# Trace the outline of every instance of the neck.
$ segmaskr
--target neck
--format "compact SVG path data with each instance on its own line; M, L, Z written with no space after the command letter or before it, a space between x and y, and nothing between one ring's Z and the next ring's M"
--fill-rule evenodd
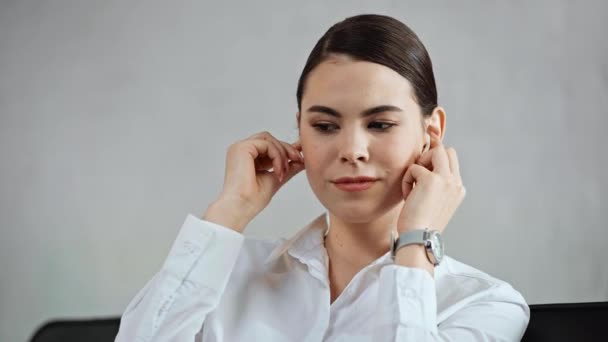
M395 229L397 222L403 203L396 206L382 215L369 222L349 222L339 218L330 213L330 227L329 232L325 239L325 246L331 263L335 264L338 263L351 269L357 271L368 265L386 253L390 250L390 230Z

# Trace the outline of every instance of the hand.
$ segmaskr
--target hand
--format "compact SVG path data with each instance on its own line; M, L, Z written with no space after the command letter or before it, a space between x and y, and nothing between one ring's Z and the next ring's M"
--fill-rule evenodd
M411 230L426 228L443 232L449 221L467 193L461 179L456 151L451 147L446 149L439 140L435 140L435 146L421 155L416 162L408 167L402 182L402 190L405 202L399 217L397 227L399 233Z
M231 215L241 215L240 222L247 222L251 220L266 207L276 192L290 179L304 168L303 158L300 154L301 146L299 142L291 144L278 140L267 132L261 132L231 145L228 149L226 158L225 177L222 191L219 197L215 202L216 207L227 208L238 213L232 212Z

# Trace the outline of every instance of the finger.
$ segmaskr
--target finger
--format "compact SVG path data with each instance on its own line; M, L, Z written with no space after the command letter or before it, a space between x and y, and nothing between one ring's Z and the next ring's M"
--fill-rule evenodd
M284 179L282 183L285 183L294 176L300 172L305 169L305 165L303 163L295 162L290 162L289 165L288 170Z
M298 139L297 141L291 144L296 150L298 154L299 155L302 162L304 162L304 158L302 152L302 144L300 140Z
M264 178L262 182L270 181L273 189L272 192L275 193L285 184L298 173L305 169L303 163L290 163L288 170L285 175L281 180L270 178Z
M289 168L289 160L297 160L297 154L293 151L293 147L286 143L280 140L268 133L268 137L277 147L281 153L283 159L283 163L284 167L282 171L282 178L284 178Z
M289 158L291 161L295 161L302 162L301 157L299 153L295 147L288 143L287 142L279 141L286 150L289 156Z
M433 171L432 158L433 154L435 151L435 149L430 149L419 156L415 163L424 167L431 171Z
M451 176L450 166L448 156L444 145L442 144L437 145L436 150L433 154L432 159L433 167L433 171L445 177Z
M291 144L296 150L296 151L300 152L302 149L302 144L300 140L297 140L297 141Z
M270 133L266 131L262 131L264 132L259 132L254 134L247 138L245 139L247 140L252 139L261 138L266 135L270 135Z
M405 199L409 193L413 188L416 182L417 182L429 173L432 172L428 170L428 169L421 165L415 164L411 164L407 169L405 174L402 180L402 192Z
M446 151L448 155L450 167L452 174L458 178L458 179L462 179L461 178L459 167L459 163L458 159L457 154L454 148L450 147Z
M283 178L288 170L288 166L289 162L288 153L286 149L281 143L279 140L271 136L269 141L270 141L274 144L279 151L281 155L281 164L282 162L281 177Z
M291 144L296 150L300 151L302 147L301 141L298 139L297 141Z
M273 135L268 132L263 132L259 134L257 139L261 139L267 141L271 143L276 147L279 152L281 156L281 160L280 161L282 166L278 169L275 170L282 178L286 172L288 168L288 161L287 152L281 144L278 139L276 139Z
M273 170L272 172L277 175L277 178L280 178L282 174L282 169L283 165L281 153L274 143L268 140L260 139L252 139L250 142L252 143L258 152L258 155L264 154L268 156L272 160Z

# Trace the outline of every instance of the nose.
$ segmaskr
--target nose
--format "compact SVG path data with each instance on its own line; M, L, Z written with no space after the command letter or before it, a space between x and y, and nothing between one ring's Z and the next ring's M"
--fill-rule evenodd
M368 145L369 143L367 138L364 132L360 132L357 130L351 130L348 133L345 128L341 137L340 152L340 161L355 164L358 162L367 162L369 159Z

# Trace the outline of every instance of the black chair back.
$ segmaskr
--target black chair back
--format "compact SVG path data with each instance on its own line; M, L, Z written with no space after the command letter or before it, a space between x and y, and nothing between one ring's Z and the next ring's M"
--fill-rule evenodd
M118 332L120 321L119 317L112 318L100 319L64 320L55 320L46 323L35 332L30 342L113 342Z
M531 311L531 318L527 329L522 340L524 342L547 341L556 342L569 341L608 341L608 335L603 324L608 324L608 302L594 302L592 303L548 304L542 304L530 305Z

